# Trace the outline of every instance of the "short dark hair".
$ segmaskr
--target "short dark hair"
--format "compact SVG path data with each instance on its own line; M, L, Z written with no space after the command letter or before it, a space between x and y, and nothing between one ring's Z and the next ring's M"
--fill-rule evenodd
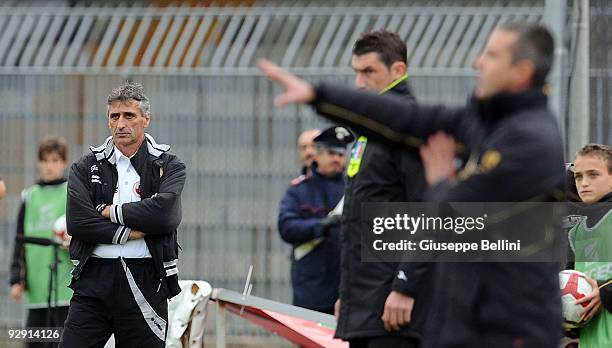
M407 50L405 42L395 33L382 29L380 30L362 33L359 39L355 43L353 47L352 54L358 56L373 52L377 52L381 60L389 69L393 63L399 61L407 64Z
M68 151L66 142L63 138L52 136L48 136L43 138L39 145L38 150L38 158L41 162L47 154L55 153L59 155L61 159L65 162L67 161L67 155Z
M149 98L145 94L143 85L139 83L127 81L123 84L113 89L112 90L107 99L107 114L108 112L108 107L115 101L119 101L124 102L134 100L139 102L139 107L143 116L146 115L150 115L150 105Z
M577 156L592 156L600 158L601 160L605 162L608 169L608 173L612 173L612 147L602 144L596 144L592 143L586 145L578 151Z
M518 38L512 47L513 59L514 64L520 60L528 60L532 62L535 68L532 84L533 87L539 87L544 85L548 74L552 66L554 58L554 40L552 34L546 27L536 23L520 22L510 22L499 25L496 29L518 33Z

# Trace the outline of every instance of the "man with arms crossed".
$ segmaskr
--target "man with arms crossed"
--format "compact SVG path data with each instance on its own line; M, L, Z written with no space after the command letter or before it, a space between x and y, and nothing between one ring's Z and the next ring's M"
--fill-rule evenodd
M185 180L185 166L175 155L168 153L170 146L158 143L145 131L151 120L149 99L144 93L142 85L128 82L112 90L107 101L107 116L111 135L100 147L90 147L91 151L71 166L68 183L67 222L68 232L72 237L70 255L75 265L71 287L74 291L61 342L62 347L102 347L113 333L118 347L164 347L168 320L167 299L179 294L177 261L178 253L177 228L181 220L181 194Z

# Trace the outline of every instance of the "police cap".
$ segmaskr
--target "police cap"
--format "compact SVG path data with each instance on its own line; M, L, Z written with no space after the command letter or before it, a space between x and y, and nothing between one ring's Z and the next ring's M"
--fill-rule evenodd
M318 136L314 138L314 142L319 149L326 149L335 152L344 154L348 145L354 141L354 137L348 129L344 127L339 126L335 126L326 129L321 132Z

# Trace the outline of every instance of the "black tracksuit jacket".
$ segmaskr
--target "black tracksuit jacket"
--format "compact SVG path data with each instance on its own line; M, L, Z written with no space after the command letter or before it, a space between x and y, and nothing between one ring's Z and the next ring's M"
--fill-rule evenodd
M352 177L347 178L345 193L341 231L341 278L339 291L341 302L340 314L335 336L349 340L363 337L398 336L412 337L420 341L424 316L421 309L427 301L425 296L419 297L417 293L424 279L425 272L415 264L392 262L361 262L361 235L372 229L361 220L362 203L371 202L406 202L421 201L426 184L418 150L403 151L387 143L368 138L362 155L358 172ZM384 327L382 317L385 302L392 289L420 300L413 314L413 323L402 326L399 331L387 332ZM396 95L406 102L415 100L407 82L403 81L385 93ZM401 270L406 277L397 277ZM355 130L358 135L362 135L359 130Z
M144 232L146 243L158 273L160 283L166 291L167 297L171 298L179 293L177 261L178 257L177 229L181 220L181 195L185 181L185 166L175 155L168 153L169 146L157 143L146 133L145 140L137 152L130 160L140 177L140 201L118 205L112 205L118 176L115 164L114 145L110 136L100 147L90 147L91 153L84 156L71 166L68 181L67 216L67 233L73 237L70 246L70 256L74 263L73 278L78 279L93 251L98 244L126 244L130 229ZM103 217L100 213L107 205L112 207L112 220Z

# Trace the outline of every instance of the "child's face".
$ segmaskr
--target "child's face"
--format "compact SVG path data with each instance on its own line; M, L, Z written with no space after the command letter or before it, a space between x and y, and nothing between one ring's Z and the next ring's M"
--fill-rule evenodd
M38 169L42 180L46 182L61 179L63 175L65 169L66 163L60 156L60 155L54 152L43 153L43 159L38 162Z
M576 157L575 164L575 180L578 193L582 201L588 204L596 203L598 201L604 196L612 191L612 174L609 173L606 162L598 156L590 155Z

